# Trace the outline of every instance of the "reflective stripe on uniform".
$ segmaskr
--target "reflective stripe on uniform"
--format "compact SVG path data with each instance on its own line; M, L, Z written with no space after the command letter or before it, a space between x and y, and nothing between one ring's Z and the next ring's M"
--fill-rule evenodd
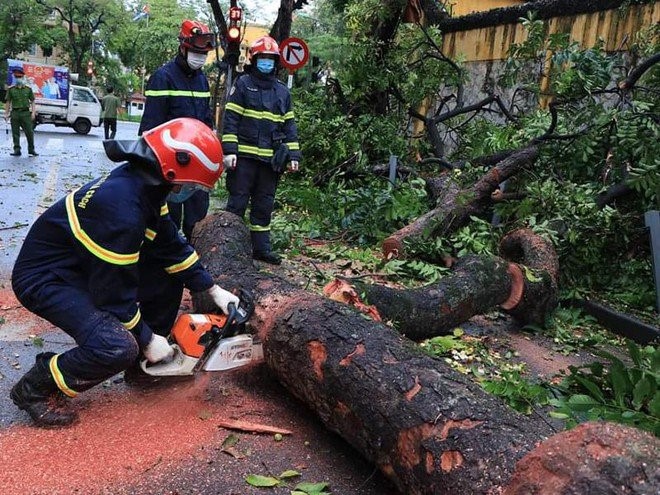
M235 134L224 134L222 137L222 141L225 142L237 143L238 141L238 136Z
M268 149L258 148L258 147L239 144L238 147L238 153L242 153L255 155L263 157L272 157L274 153L272 149Z
M104 248L93 241L85 231L81 227L75 210L74 197L74 193L70 193L66 198L66 209L69 224L74 236L90 253L106 262L117 265L128 265L137 263L139 259L139 252L127 254L116 253Z
M188 258L183 261L179 263L165 268L165 271L170 274L178 273L185 270L189 268L196 262L199 260L198 254L194 251Z
M210 91L201 91L179 90L145 90L145 96L150 97L182 96L186 97L205 98L210 98Z
M161 206L160 213L161 216L164 216L169 214L169 210L167 205L165 202L165 204Z
M299 150L300 148L300 146L298 142L289 142L285 144L288 146L289 150Z
M58 356L60 355L56 355L51 358L49 364L49 368L55 382L58 388L66 395L73 398L77 396L77 392L68 387L60 370L57 364Z
M274 113L266 111L260 111L249 109L235 103L230 102L226 104L226 110L230 110L240 115L260 120L268 120L279 123L283 123L288 118L293 118L293 112L289 112L284 115L278 115Z
M148 240L153 241L155 238L157 234L154 230L147 228L145 231L145 236Z
M271 230L269 226L263 226L251 224L249 224L249 230L253 232L267 232Z
M138 309L135 315L127 322L121 322L122 325L128 330L132 330L137 324L140 320L141 316L141 313L139 309Z

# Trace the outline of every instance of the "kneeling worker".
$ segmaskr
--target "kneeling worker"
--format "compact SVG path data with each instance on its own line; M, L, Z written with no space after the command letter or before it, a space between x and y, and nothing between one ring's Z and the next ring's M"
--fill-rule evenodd
M124 162L106 176L94 180L55 203L35 221L24 242L12 273L12 285L17 298L27 309L62 329L76 341L77 346L61 354L41 353L36 356L36 363L11 390L11 398L19 408L26 411L38 426L64 426L74 422L77 416L52 398L73 397L133 365L141 355L153 363L173 356L173 349L166 338L176 318L184 285L193 292L206 291L225 314L229 303L239 304L238 297L214 284L195 251L180 235L168 212L166 203L169 193L190 193L200 189L211 190L223 171L221 144L213 131L197 119L181 118L170 121L147 132L136 141L104 141L106 153L114 162Z

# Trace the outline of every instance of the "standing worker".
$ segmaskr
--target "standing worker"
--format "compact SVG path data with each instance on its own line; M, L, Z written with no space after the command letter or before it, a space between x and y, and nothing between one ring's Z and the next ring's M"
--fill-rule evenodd
M20 409L27 411L38 426L66 426L76 419L76 415L65 407L65 396L73 397L132 366L141 354L150 362L157 362L172 356L174 351L167 338L178 312L184 285L194 292L205 291L225 314L230 303L239 304L238 297L214 284L195 251L179 234L167 211L166 198L170 193L190 189L211 189L222 173L221 145L214 132L195 119L184 118L173 120L149 131L136 141L103 141L107 156L114 162L125 161L106 176L93 180L55 203L36 220L25 239L12 273L12 288L24 307L62 329L76 341L77 346L61 354L41 353L36 356L36 363L11 389L10 397Z
M290 93L286 85L276 78L276 66L280 56L277 42L267 35L256 40L250 47L251 65L250 73L238 79L232 89L224 112L222 144L225 156L224 163L227 170L227 188L230 194L226 210L244 217L249 201L250 205L249 228L251 232L253 258L272 264L281 264L281 258L272 251L270 239L270 224L276 190L281 173L287 168L294 172L298 170L301 156Z
M22 69L18 68L13 70L13 74L15 81L15 85L10 86L7 91L6 97L5 120L10 119L12 132L13 144L13 152L9 154L12 156L21 156L20 135L20 129L23 129L27 139L28 147L28 154L31 156L38 156L35 150L34 143L34 129L33 124L36 114L34 93L30 87L25 84L25 75Z
M106 91L107 93L101 101L103 111L102 114L104 125L104 131L106 140L115 138L117 126L117 120L118 108L120 107L121 103L118 97L113 94L114 90L113 86L107 86Z
M180 43L178 53L174 59L159 68L150 78L145 92L146 102L138 133L140 136L144 132L172 119L182 117L192 117L204 122L209 128L213 128L213 120L210 105L210 92L208 80L201 69L206 61L208 52L215 47L215 36L207 26L197 21L186 20L182 23L178 39ZM194 225L207 215L209 204L209 194L205 191L197 191L191 196L180 195L171 197L168 203L170 214L176 225L181 228L186 238L190 240Z

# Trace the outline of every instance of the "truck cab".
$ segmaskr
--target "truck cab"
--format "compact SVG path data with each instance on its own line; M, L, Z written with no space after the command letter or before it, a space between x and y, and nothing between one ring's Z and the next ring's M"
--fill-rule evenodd
M50 104L40 99L36 104L36 124L52 124L59 127L60 126L72 127L76 133L85 135L89 133L92 127L96 127L100 125L101 121L101 104L96 96L89 88L81 86L70 85L68 102L66 106L62 106L57 104Z

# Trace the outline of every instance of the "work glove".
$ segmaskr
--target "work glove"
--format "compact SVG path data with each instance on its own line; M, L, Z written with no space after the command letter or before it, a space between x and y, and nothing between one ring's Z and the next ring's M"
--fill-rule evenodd
M223 164L225 168L229 170L233 170L236 168L237 160L237 155L233 154L228 154L230 155L225 155L223 159Z
M292 160L289 164L289 166L288 167L291 172L297 172L299 169L299 162L295 160Z
M215 285L209 289L208 293L212 298L215 304L227 315L229 311L227 306L231 303L233 303L238 307L240 301L238 297L230 292L223 289L217 285Z
M174 356L174 350L165 337L155 334L153 334L151 341L145 348L143 352L146 359L151 363L156 363Z

